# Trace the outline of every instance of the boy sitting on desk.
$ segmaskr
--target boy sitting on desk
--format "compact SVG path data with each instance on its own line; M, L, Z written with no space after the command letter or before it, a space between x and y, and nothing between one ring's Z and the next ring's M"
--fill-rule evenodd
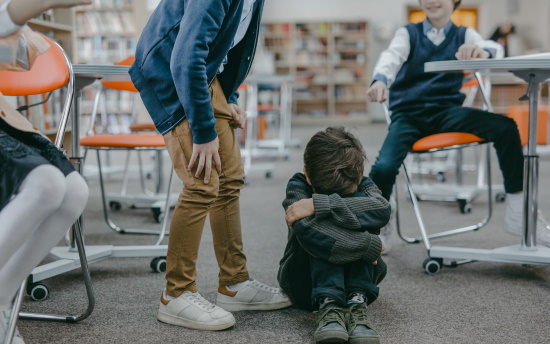
M314 336L316 342L348 341L353 344L368 343L379 343L378 333L371 327L366 306L377 299L379 290L378 285L386 273L386 266L380 257L383 247L378 235L380 228L388 222L391 211L389 204L381 195L379 190L370 179L363 176L366 155L358 139L341 127L330 127L315 134L307 144L304 155L304 173L296 173L288 183L283 205L286 211L286 220L289 227L289 240L280 264L278 277L280 285L295 305L308 310L317 310L317 324Z
M428 62L459 59L464 60L476 58L500 58L503 54L502 46L493 41L486 41L473 29L454 25L450 18L452 13L460 4L461 0L419 0L421 8L428 18L419 24L409 24L397 30L389 46L380 56L374 70L374 80L367 92L367 99L372 102L383 102L387 101L389 88L389 105L391 113L391 122L388 133L370 173L371 178L381 190L383 196L389 200L399 167L416 141L428 135L447 132L461 132L470 133L494 144L503 176L507 202L505 227L508 232L518 235L522 234L523 200L523 168L524 162L519 132L513 119L477 109L462 107L465 95L460 92L464 76L459 73L424 73L424 63ZM537 224L537 237L539 243L550 246L550 229L540 215ZM381 236L388 252L391 229L387 226L381 230Z

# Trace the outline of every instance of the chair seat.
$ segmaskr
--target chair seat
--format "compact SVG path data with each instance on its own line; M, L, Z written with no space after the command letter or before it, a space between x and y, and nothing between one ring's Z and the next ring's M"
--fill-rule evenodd
M135 132L138 131L156 131L156 128L154 124L152 123L135 123L137 124L132 124L129 128L130 130Z
M449 133L442 133L438 134L430 135L419 140L415 142L411 151L414 152L419 152L426 151L434 149L443 148L454 146L481 142L486 141L473 134L457 132L451 132Z
M93 147L116 148L146 148L165 147L165 142L162 135L158 134L100 134L91 136L80 139L80 145L84 147Z

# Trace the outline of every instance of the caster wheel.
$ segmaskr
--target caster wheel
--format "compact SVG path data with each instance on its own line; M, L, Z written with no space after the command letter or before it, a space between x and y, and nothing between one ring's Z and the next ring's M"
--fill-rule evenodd
M153 215L155 222L160 223L163 221L164 217L164 212L159 208L152 208Z
M458 203L460 211L463 214L469 214L471 213L473 208L471 204L471 203L468 202L464 200L459 200Z
M446 181L446 176L444 172L438 172L436 176L437 180L442 183Z
M424 260L423 265L423 266L425 270L428 274L434 274L438 273L443 265L443 260L441 259L437 259L429 258L429 257Z
M506 198L506 193L502 192L500 192L495 195L495 200L497 203L501 203L505 202Z
M114 211L120 211L122 207L121 203L116 201L110 201L109 204L110 209Z
M41 283L29 283L31 284L27 284L26 289L27 294L34 300L36 301L40 301L44 300L48 297L49 293L49 289L45 284Z
M154 217L155 222L160 223L162 223L164 219L164 213L162 212L158 214L153 215L155 216Z
M150 266L153 271L158 273L165 272L166 270L166 257L157 257L151 260Z
M272 173L273 172L269 171L265 173L265 178L269 179L272 178Z

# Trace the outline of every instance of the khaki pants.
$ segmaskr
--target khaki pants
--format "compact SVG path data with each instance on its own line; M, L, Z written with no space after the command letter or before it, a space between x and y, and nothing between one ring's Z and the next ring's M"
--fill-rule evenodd
M213 241L216 258L220 269L219 276L219 285L232 285L249 279L243 247L240 218L239 200L240 190L244 184L244 171L238 143L233 128L229 125L232 118L227 101L216 78L210 89L216 121L216 129L218 136L222 171L219 175L213 165L209 184L204 184L204 175L195 179L196 165L191 172L187 170L188 162L192 154L193 146L192 135L187 118L164 136L167 148L177 174L184 184L184 188L176 205L171 223L167 257L167 269L166 274L167 284L166 291L169 296L176 297L186 291L197 292L196 281L197 275L196 264L203 228L208 213L213 235Z

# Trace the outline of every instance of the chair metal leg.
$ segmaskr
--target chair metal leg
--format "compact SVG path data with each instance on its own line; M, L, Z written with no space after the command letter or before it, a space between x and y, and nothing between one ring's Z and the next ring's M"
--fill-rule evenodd
M487 171L486 169L488 185L487 189L488 201L488 211L486 217L480 222L476 224L468 226L450 230L428 235L424 223L419 207L418 201L411 181L405 165L403 165L403 174L408 192L412 203L415 214L421 233L421 237L408 237L402 233L399 224L398 210L396 213L397 225L397 231L400 238L408 243L415 243L424 242L427 250L430 250L429 239L440 238L472 231L475 231L485 226L489 221L492 215L492 193L491 182L490 151L490 145L486 145L487 153L486 157Z
M167 196L165 202L164 210L165 214L164 215L162 228L159 234L159 238L156 244L156 245L160 245L164 239L165 236L167 231L168 223L168 214L170 207L170 193L172 185L174 172L174 171L173 167L170 172L169 181L166 192Z
M162 231L157 230L143 229L128 229L120 227L113 222L110 218L108 211L108 207L106 197L104 182L101 163L99 152L99 150L96 150L98 162L99 179L100 185L101 196L103 207L104 218L109 228L114 231L120 234L132 234L155 235L159 235ZM167 203L169 203L170 193L166 192ZM169 209L168 207L164 209Z
M93 311L95 304L95 295L92 286L90 273L86 255L81 226L79 221L76 221L73 227L75 240L77 245L80 262L88 299L88 305L84 313L77 315L59 315L47 314L27 313L23 312L19 313L19 317L23 319L57 321L71 323L75 323L86 319ZM19 294L22 298L22 292L26 289L22 286Z

